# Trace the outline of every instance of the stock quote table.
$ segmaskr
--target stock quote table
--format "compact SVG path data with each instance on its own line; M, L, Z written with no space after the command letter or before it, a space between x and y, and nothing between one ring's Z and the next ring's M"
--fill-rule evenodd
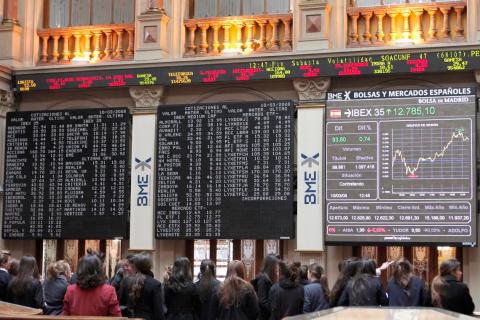
M157 183L156 238L179 238L262 239L289 238L293 236L293 189L292 185L293 169L293 103L289 101L271 101L265 102L203 104L159 107L157 115Z
M127 227L128 187L128 144L130 116L127 108L93 109L61 111L23 112L7 113L4 208L3 217L3 239L49 239L53 238L74 239L105 239L126 236Z
M334 92L330 93L327 108L326 143L326 242L367 243L429 243L471 246L476 245L476 156L475 145L476 111L475 92L473 88L449 88L445 89L418 89Z

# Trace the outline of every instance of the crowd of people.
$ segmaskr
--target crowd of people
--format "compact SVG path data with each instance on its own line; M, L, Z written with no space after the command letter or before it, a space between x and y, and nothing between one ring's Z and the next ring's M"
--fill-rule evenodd
M461 263L454 259L444 261L440 266L440 272L428 288L415 273L410 261L403 258L392 263L392 276L385 289L378 275L389 263L377 268L374 260L351 258L339 264L340 275L330 291L324 270L318 262L307 266L296 263L288 263L273 255L266 256L259 274L251 281L247 281L244 263L237 260L229 262L225 281L216 280L215 264L208 259L201 262L198 281L194 282L191 263L187 257L179 257L166 272L162 283L154 278L152 271L152 260L148 254L142 253L131 255L117 264L113 279L106 278L103 254L90 251L79 261L77 272L72 274L69 264L62 260L49 265L46 279L41 282L36 259L31 256L23 256L18 264L5 253L0 254L0 299L24 306L43 309L44 314L53 315L104 316L124 316L147 319L204 320L226 319L233 320L275 320L290 316L322 310L338 306L390 306L401 307L432 306L471 315L474 305L467 286L462 281Z

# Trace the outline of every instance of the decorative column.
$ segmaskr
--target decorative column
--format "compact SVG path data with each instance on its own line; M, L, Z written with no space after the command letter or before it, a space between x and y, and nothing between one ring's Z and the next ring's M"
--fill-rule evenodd
M131 186L130 217L130 231L129 250L155 250L155 244L154 233L155 183L154 178L155 156L156 111L161 102L164 91L164 86L149 86L147 87L131 87L129 91L135 105L132 111L132 117ZM141 190L141 196L138 195Z
M228 23L226 23L222 25L222 27L224 30L223 51L224 51L230 48L230 33L231 25Z
M362 15L364 17L365 21L365 31L363 35L363 39L362 44L365 45L370 45L371 43L371 41L372 35L370 31L371 27L371 19L373 15L371 11L366 11L368 12L363 12Z
M291 27L292 19L293 18L290 17L286 18L282 18L281 21L283 22L284 26L284 35L283 39L281 43L281 51L291 51L292 49L292 44L291 46L292 38L292 34Z
M440 39L444 41L449 41L450 39L449 15L450 7L441 7L440 10L443 16L443 23L442 28L440 32Z
M381 11L379 12L375 12L375 15L377 19L377 25L376 40L376 44L383 44L384 42L385 34L383 28L383 19L385 16L385 12Z
M358 45L359 41L358 26L359 13L355 13L350 15L351 23L351 28L350 39L351 39L350 43L353 47L354 46Z
M401 12L403 19L403 33L402 31L403 39L405 40L410 39L410 27L409 22L410 12L409 10L405 10Z
M97 61L100 60L102 51L101 53L100 40L102 35L102 31L100 30L95 30L94 32L93 30L94 40L94 46L93 57L93 61Z
M52 58L52 62L57 63L59 59L60 54L58 49L59 45L59 43L60 35L53 35L53 43Z
M208 48L209 46L207 38L207 32L209 28L210 27L208 23L202 23L198 24L199 29L200 27L201 33L201 42L199 46L200 48L200 52L198 52L202 55L206 55L208 52Z
M69 43L70 34L68 33L64 33L63 35L62 33L63 43L62 61L63 63L67 63L70 61L69 56L70 56Z
M105 51L105 55L104 59L108 60L112 58L113 49L113 45L112 36L113 30L111 29L106 29L102 32L104 32L106 36Z
M43 35L41 36L42 42L41 60L42 63L47 63L48 61L48 45L49 35Z
M429 19L429 24L428 37L429 35L428 41L430 42L434 42L438 40L437 35L436 16L437 10L438 12L437 8L430 8L432 9L428 9Z
M73 33L74 39L75 37L74 50L74 58L80 58L81 56L81 49L80 42L82 35L79 33Z
M133 59L134 55L134 38L135 32L134 28L127 28L126 30L128 35L128 39L127 58L129 59Z
M272 32L269 49L272 51L278 51L279 49L278 30L278 26L279 20L274 18L275 19L270 19L269 22L272 28Z
M195 52L196 47L195 42L195 32L197 28L196 24L187 24L186 27L188 31L188 39L186 55L190 56L195 55L196 50Z
M463 6L455 6L454 8L456 15L455 38L454 36L455 41L456 40L463 40L465 39L464 34L464 29L462 19L462 13L465 7Z
M245 21L246 31L246 32L245 53L250 53L254 50L253 47L253 31L254 25L255 25L253 21L247 21L246 23Z
M389 38L390 36L390 41L394 43L397 39L398 38L398 34L396 26L396 17L398 16L398 12L392 11L387 13L390 18L390 25L391 23Z
M293 85L299 96L299 101L297 123L297 186L305 185L306 178L316 192L318 193L310 194L305 193L303 188L298 188L297 193L297 214L296 251L316 252L324 250L323 195L323 172L322 172L324 157L324 121L327 91L330 87L331 81L330 77L317 77L319 78L299 79L293 79Z
M14 24L18 25L19 24L18 19L18 0L5 0L3 5L3 17L2 24Z
M421 19L424 11L423 8L419 8L421 9L414 9L413 12L415 16L415 25L413 33L413 39L415 42L416 43L423 39L423 32Z
M235 24L236 28L236 48L240 53L242 50L243 44L242 35L242 31L244 26L243 22L239 22Z
M260 20L256 22L259 24L260 28L259 46L257 50L259 52L261 52L266 50L266 29L267 21L265 20Z
M124 29L122 28L118 28L120 29L116 29L115 31L117 35L117 44L115 54L115 58L118 59L122 59L124 56L124 43L123 39Z
M213 32L213 40L212 49L211 53L217 55L215 54L219 54L220 43L219 40L219 32L220 26L218 23L214 23L212 26Z

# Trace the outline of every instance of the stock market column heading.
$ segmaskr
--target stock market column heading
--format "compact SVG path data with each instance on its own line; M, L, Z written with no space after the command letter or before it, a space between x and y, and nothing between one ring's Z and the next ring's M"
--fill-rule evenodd
M440 88L436 89L416 89L331 92L328 97L326 135L326 242L398 243L422 243L449 244L470 246L476 244L476 223L475 116L476 112L475 93L474 88Z
M434 72L447 72L464 71L480 69L480 48L469 50L447 50L435 52L403 52L391 54L365 55L351 55L331 57L320 57L290 58L247 61L242 60L232 63L198 64L192 65L151 67L147 68L99 69L92 71L74 71L50 73L24 74L17 74L12 85L15 90L21 93L42 90L81 89L104 87L118 87L160 85L176 86L194 84L202 84L226 82L243 82L253 80L267 80L331 76L335 77L392 74L414 74Z

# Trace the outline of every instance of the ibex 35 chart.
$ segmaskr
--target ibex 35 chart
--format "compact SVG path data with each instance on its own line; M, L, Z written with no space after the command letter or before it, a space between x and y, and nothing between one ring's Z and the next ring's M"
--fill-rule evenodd
M471 246L477 243L476 216L476 196L475 135L476 113L475 90L471 88L431 88L427 89L411 89L333 92L329 93L327 109L325 170L326 186L326 242L392 243L447 244Z
M472 128L471 119L457 119L422 121L386 121L380 123L382 168L381 177L381 192L384 198L390 195L407 195L418 198L427 197L471 197L471 184Z

